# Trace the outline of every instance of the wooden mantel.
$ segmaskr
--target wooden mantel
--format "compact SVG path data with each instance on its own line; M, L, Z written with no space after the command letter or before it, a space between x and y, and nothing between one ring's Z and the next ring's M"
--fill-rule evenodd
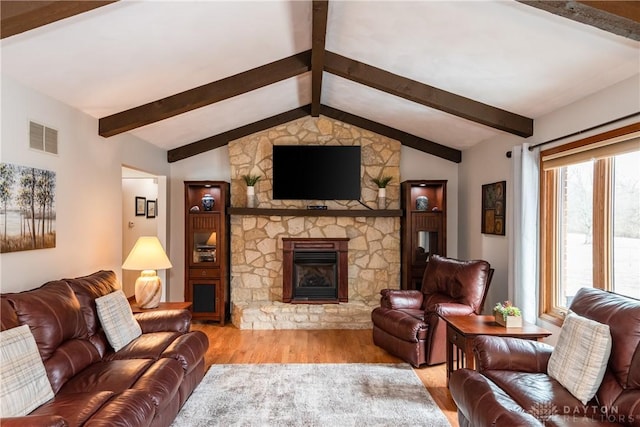
M402 217L402 209L381 210L375 209L370 210L360 209L329 209L325 210L307 209L268 208L243 208L233 207L228 209L229 215L262 216L312 216L317 217L321 216L342 217Z

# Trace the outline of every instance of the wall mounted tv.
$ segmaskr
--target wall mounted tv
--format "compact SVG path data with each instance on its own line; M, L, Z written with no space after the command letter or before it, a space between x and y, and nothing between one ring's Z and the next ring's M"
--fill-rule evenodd
M361 195L361 146L298 145L273 145L273 199L302 200L359 200Z

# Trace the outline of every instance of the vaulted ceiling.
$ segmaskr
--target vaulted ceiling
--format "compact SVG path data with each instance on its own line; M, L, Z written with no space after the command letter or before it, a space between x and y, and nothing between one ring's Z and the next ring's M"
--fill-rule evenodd
M403 144L455 162L461 161L461 151L506 132L526 139L535 131L535 119L626 79L640 76L640 2L574 1L168 1L3 1L2 5L2 73L99 119L99 134L108 138L125 131L168 151L168 161L176 161L225 145L229 141L309 114L329 116L400 140Z

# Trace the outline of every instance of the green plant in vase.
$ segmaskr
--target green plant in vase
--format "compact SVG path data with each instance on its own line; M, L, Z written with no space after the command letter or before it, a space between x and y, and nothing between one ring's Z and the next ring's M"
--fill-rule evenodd
M380 175L382 176L376 178L372 178L372 182L374 182L378 187L378 209L386 209L386 187L393 178L390 176L386 176Z
M262 177L259 175L248 174L241 176L245 182L247 186L247 207L252 208L256 206L255 185Z

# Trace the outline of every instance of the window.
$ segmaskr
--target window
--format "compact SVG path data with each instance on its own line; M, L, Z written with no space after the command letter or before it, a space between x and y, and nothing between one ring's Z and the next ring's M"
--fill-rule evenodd
M640 187L640 123L541 152L541 303L542 315L548 319L560 321L565 315L575 293L582 287L594 287L640 298Z

